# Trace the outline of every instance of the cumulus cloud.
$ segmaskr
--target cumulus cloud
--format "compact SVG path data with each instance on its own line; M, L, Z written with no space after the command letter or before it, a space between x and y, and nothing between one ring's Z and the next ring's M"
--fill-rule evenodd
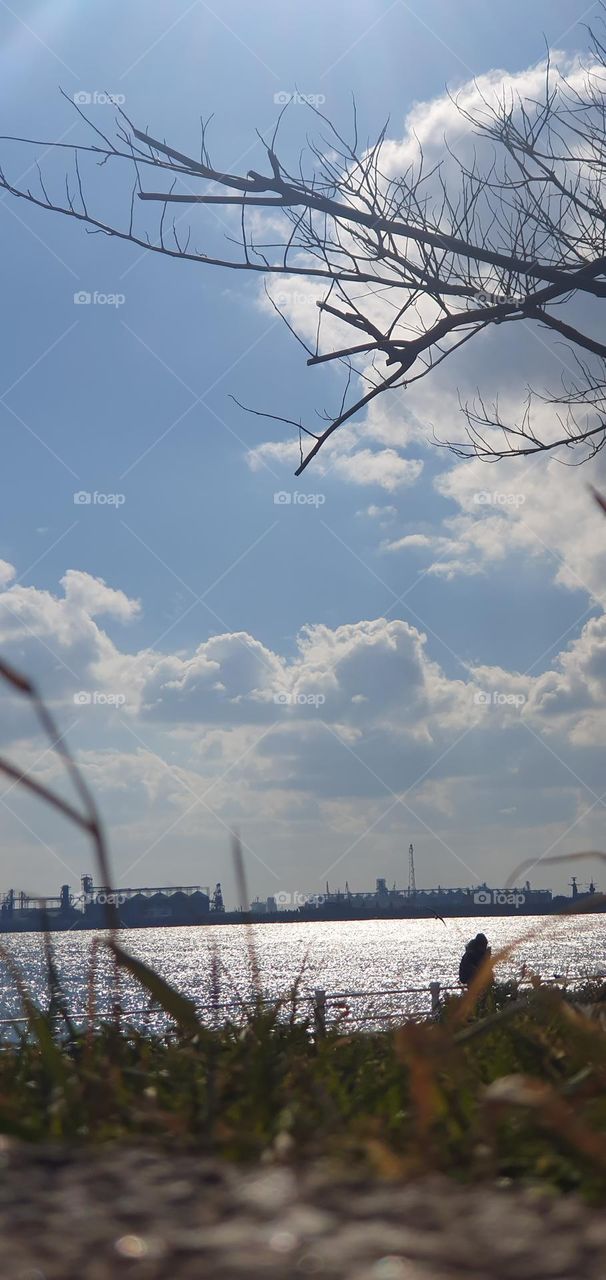
M582 468L566 468L554 459L542 458L530 465L512 461L491 470L488 484L485 466L476 461L454 467L437 481L440 493L458 505L463 515L450 522L453 554L484 567L518 550L532 557L542 557L557 584L573 590L583 590L604 606L606 602L606 525L603 514L593 500L588 487L589 479L599 488L606 486L606 462L599 456ZM478 494L487 495L488 501L477 502Z
M68 570L60 582L64 589L67 607L94 617L107 615L124 622L132 621L140 611L140 602L129 598L120 590L108 587L103 580L82 571Z
M205 639L189 653L143 650L130 654L91 615L102 611L109 627L119 628L137 612L138 604L104 582L70 571L62 579L63 595L14 584L2 592L3 652L9 661L34 673L44 667L42 686L79 752L83 767L121 847L136 859L161 845L165 857L172 830L194 845L201 829L224 842L235 824L244 824L259 862L259 886L267 885L266 857L302 856L302 839L317 873L368 830L376 830L376 848L386 852L410 825L424 829L434 859L442 849L434 878L465 879L455 868L478 868L480 833L490 831L497 855L512 825L545 848L568 831L589 831L587 814L601 792L602 748L606 745L606 619L594 617L544 672L524 674L489 664L474 664L459 675L448 674L432 654L432 639L403 619L376 618L330 627L323 623L302 627L290 658L243 631ZM121 679L134 694L131 705L96 715L94 707L74 707L70 668L78 663L77 682L83 686L83 672L100 683ZM10 714L3 719L4 736L22 762L46 780L58 778L58 764L32 741L32 726ZM38 818L27 815L27 826L35 832ZM462 832L470 849L459 849Z
M143 715L180 722L193 721L262 721L272 714L274 698L284 682L284 663L248 633L240 632L213 637L199 646L192 657L167 656L157 659L142 690Z
M449 676L431 655L424 631L401 619L378 618L332 627L322 624L305 625L299 633L296 653L289 660L246 632L224 633L201 642L191 654L166 653L145 649L130 655L94 621L93 612L103 612L120 623L137 613L139 604L103 582L70 570L62 579L63 597L36 588L8 587L0 598L11 618L3 637L6 656L21 666L24 644L29 647L31 670L48 651L51 634L57 660L47 668L46 695L72 703L61 654L106 683L120 672L138 691L133 708L143 725L164 725L171 731L183 730L185 742L193 724L228 733L228 724L247 726L274 724L282 732L297 733L299 728L326 722L353 743L366 734L385 731L404 740L444 744L460 732L529 721L545 733L559 733L569 743L590 741L590 727L606 703L606 621L604 615L588 620L579 635L559 655L549 671L526 675L487 665L470 665L466 677ZM497 691L489 722L476 693L486 688Z
M9 576L0 592L0 645L7 656L14 656L15 665L29 673L34 673L44 695L52 701L73 702L75 693L90 691L121 693L129 702L136 698L136 688L146 663L146 654L136 658L122 652L96 620L102 616L121 624L130 622L139 615L139 602L128 597L123 591L110 587L102 580L80 570L68 570L61 580L63 595L11 581L14 572ZM18 724L27 720L27 708L19 706Z

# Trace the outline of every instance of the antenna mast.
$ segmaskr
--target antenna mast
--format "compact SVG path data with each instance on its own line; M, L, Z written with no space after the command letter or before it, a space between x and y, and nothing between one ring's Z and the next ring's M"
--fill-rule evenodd
M408 896L412 897L416 896L415 866L414 865L414 848L412 842L409 847L409 873Z

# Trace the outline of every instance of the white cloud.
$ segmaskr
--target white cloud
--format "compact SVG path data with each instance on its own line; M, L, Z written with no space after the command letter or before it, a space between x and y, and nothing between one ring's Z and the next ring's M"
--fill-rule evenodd
M297 439L277 442L273 441L263 443L248 452L247 461L252 471L257 471L266 466L272 468L278 465L287 466L293 469L298 466L300 459Z
M372 450L366 447L348 455L336 456L331 469L342 479L358 485L376 485L391 493L414 484L418 480L423 468L422 460L404 458L393 449Z
M355 513L360 517L367 517L370 519L388 522L397 516L397 511L396 507L389 505L382 505L371 504L366 508Z
M376 846L388 858L390 829L402 840L406 829L423 822L428 844L444 853L434 877L443 881L464 880L460 863L443 852L467 832L462 864L475 867L481 833L490 830L497 859L514 821L520 837L539 851L571 829L597 840L583 815L603 787L600 746L606 746L606 618L593 618L544 673L526 675L497 666L475 664L459 676L448 674L430 654L435 643L402 619L375 618L332 627L318 623L301 629L294 656L286 658L244 631L203 640L190 654L148 650L127 654L91 615L102 610L113 626L135 615L138 604L101 581L69 571L63 578L64 596L15 584L0 597L13 611L10 628L2 611L3 655L16 666L43 675L40 682L77 752L119 848L124 869L151 848L168 856L173 830L190 850L204 831L206 840L224 844L234 824L242 825L261 867L254 884L268 888L267 860L305 856L309 883L352 840L377 825ZM33 724L11 713L3 717L4 734L16 756L46 780L56 779L58 766L31 737ZM103 687L119 678L132 694L131 706L116 713L72 704L74 687L85 687L82 672ZM27 811L28 828L35 832L41 822L48 843L48 819ZM60 659L77 668L73 680Z
M136 617L140 610L139 602L129 598L122 591L107 587L104 581L82 571L68 570L62 579L61 584L64 588L67 605L92 617L107 615L127 623Z
M314 461L313 469L306 472L306 483L312 487L316 478L321 479L330 473L342 481L359 486L377 486L390 493L412 486L418 479L423 469L423 460L405 458L394 448L376 449L355 447L356 433L351 429L339 436L338 440L329 441ZM288 466L291 471L300 463L299 445L297 441L265 442L248 452L247 460L251 470L258 471L263 467Z
M386 541L381 544L381 549L390 552L420 548L429 548L435 546L436 538L423 534L411 534L392 541Z
M123 592L107 586L104 581L82 571L68 570L61 580L63 595L16 583L6 586L0 593L0 644L4 653L13 656L15 665L29 674L33 672L44 695L52 701L73 701L74 694L81 691L122 693L130 704L136 702L137 689L147 662L145 651L139 658L121 652L95 619L101 615L120 623L128 623L139 615L140 605ZM27 709L19 703L18 719L13 729L27 718Z
M142 692L143 710L145 715L164 718L178 722L197 721L262 721L275 711L274 696L284 684L284 665L279 658L247 633L240 632L213 637L199 646L191 659L178 656L157 656Z

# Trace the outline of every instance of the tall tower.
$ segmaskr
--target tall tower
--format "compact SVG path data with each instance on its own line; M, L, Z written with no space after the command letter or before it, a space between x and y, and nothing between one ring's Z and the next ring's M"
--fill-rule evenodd
M414 848L412 842L409 847L409 872L408 895L410 897L416 896L415 866L414 865Z

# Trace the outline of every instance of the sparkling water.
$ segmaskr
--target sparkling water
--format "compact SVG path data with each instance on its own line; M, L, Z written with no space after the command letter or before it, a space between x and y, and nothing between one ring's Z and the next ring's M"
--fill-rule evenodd
M457 987L459 960L466 943L480 928L487 936L494 955L505 949L496 974L503 979L520 977L522 971L540 974L543 979L606 975L606 915L577 916L430 920L385 920L155 928L120 931L119 944L144 961L200 1007L203 1018L241 1017L242 1007L254 994L252 942L264 997L283 998L298 981L301 1017L309 1014L314 990L325 990L331 1016L356 1025L378 1025L407 1013L426 1012L430 1006L429 984L438 981L442 988ZM100 932L66 932L52 935L57 965L72 1014L85 1018L93 939L98 939L93 986L96 1013L105 1015L112 1007L115 969ZM20 970L29 993L44 1006L47 1002L47 983L42 934L4 935L3 943ZM23 1012L15 979L6 961L0 962L0 1019L20 1017ZM136 981L120 976L120 1002L138 1024L150 999ZM212 952L219 975L219 992L212 1006Z

